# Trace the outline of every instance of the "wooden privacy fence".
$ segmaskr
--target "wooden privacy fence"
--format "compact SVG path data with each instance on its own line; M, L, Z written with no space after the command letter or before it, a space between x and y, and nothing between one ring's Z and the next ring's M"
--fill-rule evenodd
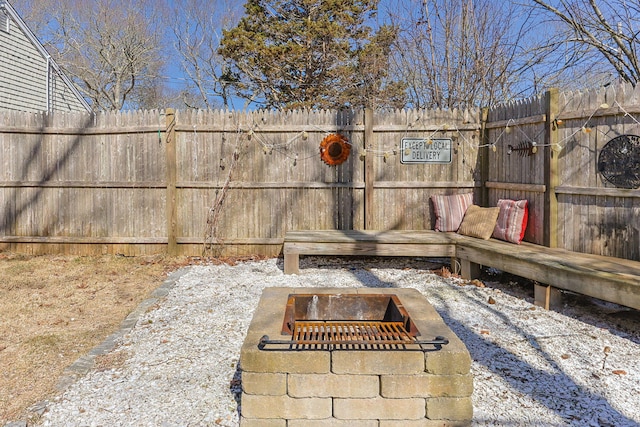
M629 85L621 84L583 92L560 92L553 90L538 98L503 105L485 112L486 118L484 140L488 144L482 180L488 204L492 205L500 198L528 199L531 203L530 224L524 239L542 245L567 249L572 251L640 260L640 146L634 136L622 145L608 144L611 140L624 135L640 135L640 90ZM606 175L613 170L633 188L621 188L607 180ZM617 149L617 163L603 160L602 153ZM535 145L535 154L525 149Z
M152 111L90 115L72 113L48 115L0 111L0 248L24 252L149 254L166 251L175 254L276 255L281 252L284 232L297 229L416 230L433 228L434 218L429 196L473 191L477 204L494 205L498 198L526 198L531 201L530 222L525 241L576 250L640 260L638 224L639 191L614 188L599 176L596 155L609 138L636 128L635 116L640 110L640 103L621 86L614 92L560 93L553 91L541 97L480 111L403 110L399 111ZM429 144L440 139L450 140L450 163L401 163L408 153L401 144L410 137ZM345 163L330 167L320 160L319 145L332 132L346 136L352 149ZM535 141L536 154L523 151ZM592 132L584 132L585 122Z

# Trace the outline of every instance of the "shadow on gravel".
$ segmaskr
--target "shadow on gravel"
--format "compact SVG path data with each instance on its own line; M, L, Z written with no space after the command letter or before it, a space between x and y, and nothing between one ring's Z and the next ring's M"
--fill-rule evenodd
M487 340L467 325L460 322L452 314L453 309L446 299L440 299L439 304L446 309L437 309L445 322L465 344L471 354L472 360L486 367L494 374L499 376L515 390L522 395L526 395L555 412L570 425L580 425L596 420L600 426L635 426L636 422L628 418L612 407L606 399L599 395L591 393L567 375L553 358L541 348L535 337L520 328L498 310L466 295L461 293L459 298L467 298L467 304L479 305L490 316L495 316L515 331L536 350L538 356L544 359L550 369L543 370L533 366L513 353Z
M239 361L236 365L236 369L233 377L230 382L229 386L229 390L235 401L237 405L237 410L239 419L241 416L241 408L242 386L242 371ZM240 359L240 355L238 355L238 362Z
M569 292L562 291L562 307L556 311L566 316L596 327L608 330L611 333L640 345L640 335L636 332L640 331L640 311L590 297ZM534 281L492 269L483 269L481 279L488 287L494 288L514 297L525 300L533 304L534 300Z
M301 274L308 268L315 268L331 270L340 269L349 269L353 271L360 269L367 270L371 269L398 268L412 268L426 270L430 270L437 269L449 264L449 258L407 257L386 257L364 256L301 256L299 261ZM283 257L279 257L277 261L277 265L280 270L284 271Z

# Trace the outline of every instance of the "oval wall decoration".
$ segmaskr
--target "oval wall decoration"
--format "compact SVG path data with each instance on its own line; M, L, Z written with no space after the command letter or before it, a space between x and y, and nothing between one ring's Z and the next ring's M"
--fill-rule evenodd
M348 158L350 151L350 145L347 139L343 136L339 134L330 134L323 139L320 145L320 155L322 160L328 165L332 166L342 164Z
M632 189L640 187L640 137L636 135L620 135L607 142L600 152L598 158L598 170L604 178L610 183L619 188Z

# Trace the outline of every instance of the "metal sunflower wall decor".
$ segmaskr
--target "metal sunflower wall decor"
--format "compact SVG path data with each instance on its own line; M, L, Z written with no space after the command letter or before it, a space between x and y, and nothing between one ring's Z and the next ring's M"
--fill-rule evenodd
M330 134L323 139L320 145L320 155L322 160L328 165L332 166L342 164L348 158L351 147L346 137L339 134Z
M633 189L640 187L640 137L635 135L620 135L607 142L600 152L598 158L598 170L606 180L618 188Z

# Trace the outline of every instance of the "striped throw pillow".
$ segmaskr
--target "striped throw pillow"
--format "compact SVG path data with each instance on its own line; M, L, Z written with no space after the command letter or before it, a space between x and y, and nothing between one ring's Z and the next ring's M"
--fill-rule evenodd
M499 199L497 205L501 209L493 232L492 237L502 240L518 244L523 240L526 229L528 220L528 200L521 200Z
M463 219L468 207L473 204L473 193L464 193L466 194L446 195L435 195L431 196L434 209L434 213L436 218L435 225L435 230L443 232L457 231Z
M486 240L490 238L495 227L498 216L500 211L499 207L484 208L476 205L473 205L468 208L461 224L458 230L459 234L480 238Z

